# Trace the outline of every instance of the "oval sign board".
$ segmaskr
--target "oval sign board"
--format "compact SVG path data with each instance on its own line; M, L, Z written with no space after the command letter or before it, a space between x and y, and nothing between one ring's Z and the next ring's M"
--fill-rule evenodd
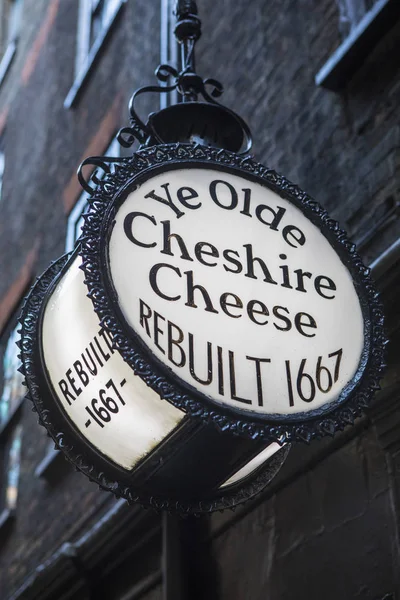
M125 359L152 388L179 408L215 421L221 426L255 437L264 436L282 441L312 438L341 428L358 414L377 386L383 362L382 313L365 268L340 229L312 199L277 174L256 163L224 151L188 146L168 146L146 149L128 160L96 193L83 231L82 252L86 281L96 311Z

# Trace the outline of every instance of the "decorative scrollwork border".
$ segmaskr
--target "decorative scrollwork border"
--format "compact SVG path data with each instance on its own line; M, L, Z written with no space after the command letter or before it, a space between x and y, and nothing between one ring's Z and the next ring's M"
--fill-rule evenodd
M355 249L339 226L317 202L284 177L256 162L250 157L243 157L227 151L198 145L174 144L143 149L115 169L115 174L104 179L90 201L90 208L86 216L81 243L82 268L85 274L85 282L95 310L103 327L107 328L113 336L115 345L124 359L143 380L163 398L193 416L215 424L221 431L228 431L256 439L264 439L281 443L296 441L309 442L343 429L363 413L375 391L379 389L379 383L385 363L385 347L386 341L382 306L369 274L369 269L365 267ZM247 173L298 207L320 229L339 255L353 277L364 315L365 341L363 364L351 382L342 393L339 400L322 409L311 411L304 416L293 415L267 422L258 417L222 407L218 407L200 394L188 394L187 390L160 370L156 360L132 343L132 337L118 318L108 290L100 238L104 233L104 217L110 205L120 193L146 172L159 170L164 166L168 169L172 163L180 165L189 164L227 167L240 174ZM352 393L348 394L350 387L357 387Z
M195 500L177 499L146 495L123 480L110 465L100 464L97 456L71 427L63 427L59 412L55 407L55 403L48 400L52 393L46 387L44 378L40 375L45 367L41 362L38 350L38 341L40 317L50 287L68 262L70 255L64 255L52 264L34 284L24 302L19 321L21 338L18 343L22 365L19 370L24 376L28 391L26 398L32 402L32 410L37 413L39 424L43 426L54 441L56 448L62 451L67 459L76 469L84 474L93 482L97 483L102 490L112 492L115 496L124 498L130 503L140 503L143 507L158 510L165 510L183 515L196 514L204 514L235 507L249 500L261 492L277 473L287 457L289 446L280 449L268 462L245 479L234 485L228 486L212 497Z

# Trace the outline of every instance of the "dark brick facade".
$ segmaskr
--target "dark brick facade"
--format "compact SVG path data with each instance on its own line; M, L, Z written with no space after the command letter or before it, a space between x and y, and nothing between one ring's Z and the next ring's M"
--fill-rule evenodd
M400 230L397 209L400 199L400 63L398 59L400 20L382 34L381 39L340 94L315 87L314 76L340 42L336 0L281 0L226 1L199 0L198 4L204 34L197 47L197 69L202 76L220 79L225 86L224 103L242 116L253 130L255 159L281 172L311 194L336 217L359 246L366 263L372 262L398 238ZM385 388L368 414L355 427L332 439L293 449L283 470L260 498L236 512L219 514L199 521L191 543L183 543L199 560L189 560L187 598L310 600L375 600L400 598L400 410L397 404L399 385L399 277L395 260L377 280L386 304L391 342ZM122 9L98 61L71 110L62 106L74 79L75 46L78 0L24 0L23 21L17 54L0 88L0 126L5 154L5 170L0 208L0 322L2 351L27 285L64 251L67 215L81 192L75 176L77 166L86 155L102 154L116 129L128 123L127 103L134 88L153 82L153 70L159 62L160 2L128 0ZM162 598L160 517L141 511L122 516L132 529L130 553L121 532L98 544L98 557L91 553L88 539L118 501L102 492L58 457L50 478L38 478L34 471L47 452L48 439L26 403L15 417L24 424L19 496L16 519L0 532L0 599L8 599L22 585L28 590L14 598L121 598L129 586L139 585L139 596L150 600ZM54 556L67 541L74 545L74 560L61 553L60 572L68 573L81 591L65 596L47 583L47 592L29 592L43 580L37 572L35 585L29 578L37 567ZM157 108L157 101L143 101L143 115ZM0 450L4 445L4 432L0 434Z

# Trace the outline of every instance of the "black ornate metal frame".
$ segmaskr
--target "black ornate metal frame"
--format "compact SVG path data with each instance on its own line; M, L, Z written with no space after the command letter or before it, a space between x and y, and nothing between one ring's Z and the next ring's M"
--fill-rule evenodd
M186 515L193 514L203 514L234 507L247 501L260 493L277 473L284 462L289 451L289 446L282 448L267 462L236 484L228 485L219 492L196 500L151 495L135 488L129 471L124 472L98 453L78 431L63 410L46 381L44 374L46 368L39 350L40 344L39 336L41 320L46 301L59 277L68 265L71 255L64 255L52 264L35 283L26 299L20 316L21 340L18 344L20 348L22 365L19 369L24 376L28 391L26 398L33 402L32 410L38 414L38 423L46 428L48 434L53 440L57 449L61 450L76 469L82 472L92 481L98 484L102 490L111 492L118 497L123 497L131 504L139 502L142 506Z
M332 435L354 421L367 406L379 383L384 365L385 339L382 307L367 268L363 264L355 249L339 226L316 201L286 179L248 157L243 157L225 150L187 144L156 146L139 151L116 168L115 173L100 183L90 202L90 208L86 216L81 245L82 267L91 300L102 326L108 329L112 336L116 347L124 359L141 378L163 398L192 416L214 424L221 430L253 438L284 443L295 441L308 441L327 435ZM232 172L260 183L295 205L318 227L336 251L351 274L358 294L364 319L364 348L357 372L335 401L317 410L285 416L272 414L258 415L216 403L176 377L159 361L150 352L126 322L120 310L109 274L107 248L110 229L115 213L130 191L142 181L162 171L190 167L209 168Z

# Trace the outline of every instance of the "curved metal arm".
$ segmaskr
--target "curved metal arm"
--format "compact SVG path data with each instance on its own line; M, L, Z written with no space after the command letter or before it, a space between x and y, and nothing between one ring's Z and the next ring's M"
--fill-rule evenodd
M200 96L206 103L220 106L234 117L242 129L244 149L238 154L247 155L252 147L252 136L247 124L236 113L220 104L217 100L223 93L223 87L221 83L211 78L204 79L195 73L195 45L201 34L201 22L198 16L197 3L193 0L176 0L174 12L176 17L175 36L181 48L181 64L179 70L169 65L163 64L158 67L155 74L159 82L167 85L154 85L142 87L134 92L129 102L130 126L121 128L116 137L121 146L129 149L136 141L140 149L156 142L161 143L155 131L139 115L135 107L136 99L144 93L150 92L164 94L176 89L183 102L196 102ZM121 162L125 159L110 157L88 157L80 166L78 170L78 178L81 185L86 192L92 195L102 179L98 177L98 168L106 174L110 172L109 164ZM87 178L83 172L83 167L87 166L96 167Z

